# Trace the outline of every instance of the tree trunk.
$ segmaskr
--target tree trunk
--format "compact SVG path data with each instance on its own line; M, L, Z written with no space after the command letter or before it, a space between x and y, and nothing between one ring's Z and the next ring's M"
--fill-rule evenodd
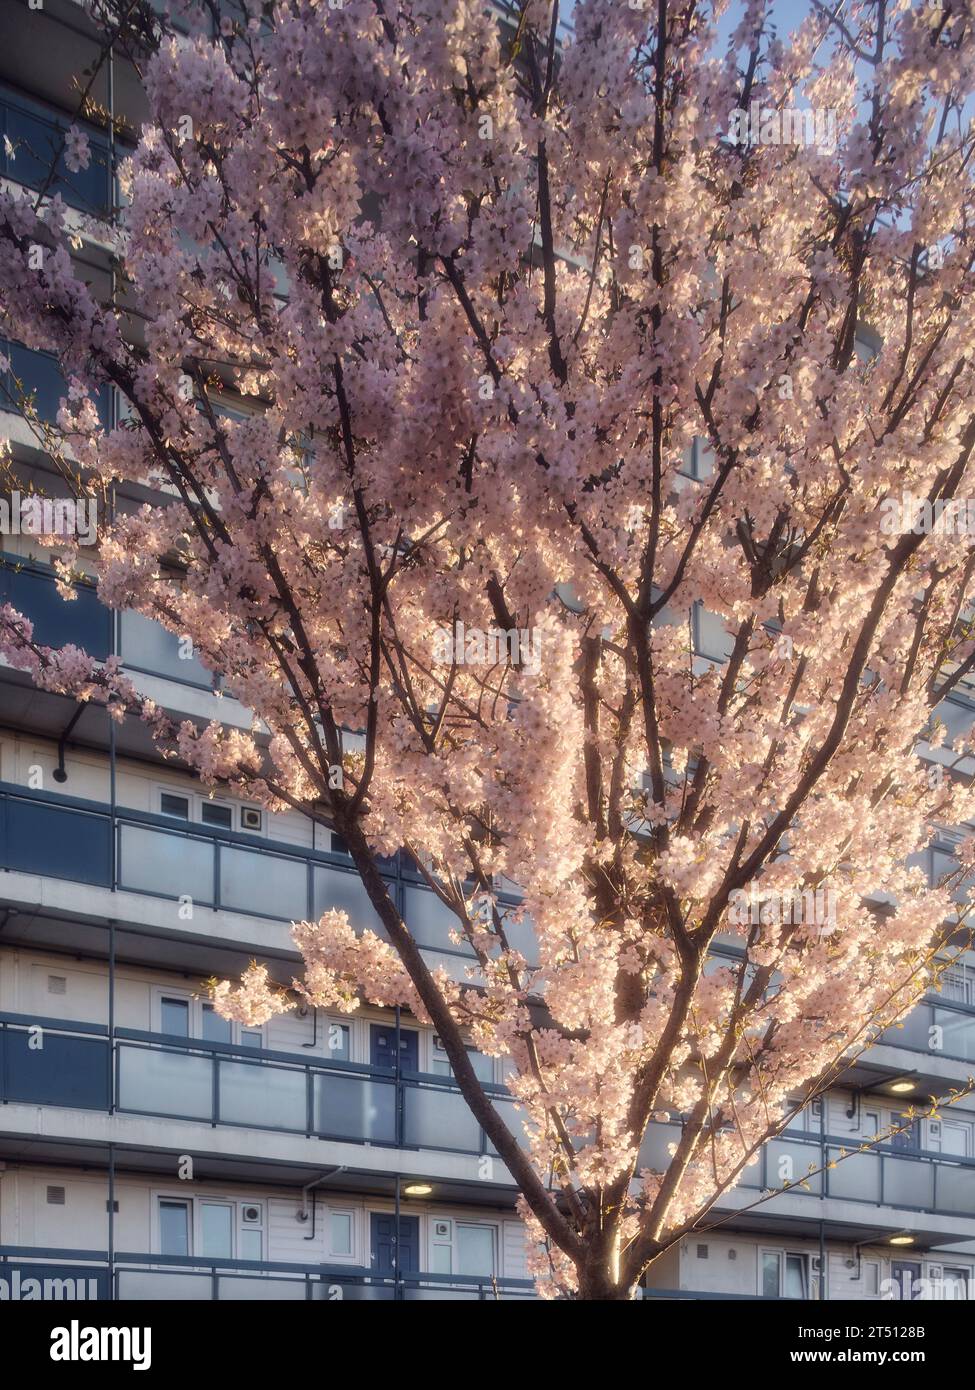
M606 1270L602 1271L586 1271L579 1279L579 1288L576 1297L577 1301L633 1301L637 1296L636 1286L626 1286L612 1281Z
M589 1259L577 1269L578 1286L577 1301L632 1301L638 1296L636 1286L627 1284L620 1279L620 1265L617 1233L609 1250L591 1254Z

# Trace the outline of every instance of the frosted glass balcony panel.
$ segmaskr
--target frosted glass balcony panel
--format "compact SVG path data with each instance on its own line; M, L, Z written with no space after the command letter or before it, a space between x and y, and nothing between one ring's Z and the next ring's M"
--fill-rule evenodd
M219 1064L219 1112L221 1121L234 1124L259 1126L302 1132L306 1130L306 1074L301 1071L220 1059Z
M430 1088L407 1086L404 1091L405 1116L404 1121L404 1142L410 1145L450 1149L471 1153L480 1153L481 1130L462 1096L458 1093Z
M273 1277L235 1276L219 1275L218 1296L220 1301L294 1301L305 1300L305 1281Z
M460 956L437 950L422 949L421 954L425 962L431 970L442 968L452 981L465 985L477 985L483 983L483 975L476 960L470 956Z
M879 1042L926 1052L929 1044L929 1026L931 1022L930 1009L922 1003L896 1025L887 1030L880 1038Z
M880 1155L873 1153L856 1153L841 1159L839 1149L830 1149L830 1160L836 1161L836 1167L829 1171L828 1186L830 1196L875 1202L880 1201Z
M180 650L189 650L189 641L181 643L180 637L140 613L127 610L120 614L120 651L125 664L151 673L161 675L179 682L211 687L213 682L212 675L195 656L180 657Z
M935 1164L928 1162L894 1158L886 1154L883 1159L884 1169L883 1201L885 1205L901 1206L915 1208L932 1209L934 1204L934 1186Z
M350 923L357 932L369 929L386 940L386 933L381 921L368 897L365 888L357 874L318 866L314 869L314 914L316 919L329 910L342 910L347 911Z
M525 1113L524 1109L516 1109L514 1102L503 1100L493 1095L490 1102L521 1148L527 1151L529 1144L529 1139L524 1127ZM489 1153L496 1156L498 1152L491 1140L487 1137L487 1148Z
M292 921L303 920L308 914L307 868L305 863L239 848L222 845L220 851L220 899L221 907L245 913L254 913Z
M329 1074L316 1076L314 1088L314 1116L316 1133L325 1136L390 1144L396 1142L396 1101L394 1085L353 1076L347 1077Z
M476 1301L480 1298L476 1288L470 1290L447 1286L443 1288L422 1288L408 1287L403 1290L403 1301ZM493 1298L493 1292L489 1295Z
M530 916L526 913L521 921L517 922L510 917L505 918L504 927L506 938L510 947L520 952L525 958L529 965L537 965L539 957L534 925Z
M762 1170L760 1157L759 1160L744 1168L741 1173L737 1185L744 1188L760 1190L762 1186Z
M653 1121L648 1126L639 1150L638 1169L647 1168L655 1172L663 1172L670 1164L672 1157L667 1147L680 1141L681 1126Z
M211 1298L212 1287L210 1275L172 1271L134 1270L121 1270L118 1275L120 1300L206 1301Z
M415 940L422 946L440 950L459 951L472 956L474 952L465 941L458 944L451 941L449 933L455 929L460 930L460 923L455 914L430 890L408 885L405 889L405 920Z
M119 1050L119 1105L123 1109L209 1120L212 1114L212 1063L210 1058L144 1048L121 1046Z
M936 1202L937 1210L956 1213L969 1217L975 1217L975 1167L945 1164L938 1164L937 1169Z
M119 879L121 887L175 898L186 894L199 904L212 904L214 900L214 848L211 842L163 832L135 825L123 824L120 829Z
M801 1187L797 1191L818 1194L822 1191L822 1174L809 1175L809 1167L820 1167L818 1146L793 1142L783 1139L774 1139L766 1147L766 1183L769 1188L778 1189L786 1183L800 1181L809 1185Z
M933 1021L942 1032L933 1035L932 1042L941 1042L944 1055L969 1061L975 1061L975 1017L945 1008L935 1007L933 1011Z

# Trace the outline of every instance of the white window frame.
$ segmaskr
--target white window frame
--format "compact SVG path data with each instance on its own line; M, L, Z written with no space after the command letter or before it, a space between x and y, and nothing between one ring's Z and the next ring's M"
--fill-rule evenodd
M815 1301L813 1297L814 1278L821 1289L822 1270L814 1272L810 1253L794 1249L760 1246L757 1264L757 1292L760 1297L764 1297L763 1263L766 1255L773 1256L778 1259L779 1283L778 1298L785 1298L786 1273L787 1259L790 1257L800 1259L804 1262L805 1301Z
M355 1264L358 1238L357 1208L338 1204L327 1203L324 1208L323 1229L323 1239L326 1263L342 1263ZM348 1217L350 1222L350 1251L346 1253L337 1253L331 1249L331 1218L333 1214Z
M210 1002L179 986L168 988L164 986L152 985L150 1032L162 1033L162 1000L167 999L180 999L188 1003L189 1042L203 1042L203 1024L204 1006ZM267 1048L267 1024L245 1024L231 1020L231 1045L249 1047L240 1040L244 1032L260 1033L259 1051Z
M157 782L153 787L153 802L155 814L179 824L190 826L203 824L209 828L225 828L235 833L241 833L268 838L268 813L264 808L252 803L239 801L225 796L212 796L201 793L192 788L182 788ZM231 824L227 827L215 827L208 825L203 818L204 805L218 805L228 807L231 813ZM162 795L182 797L188 804L188 816L186 820L172 815L162 809ZM262 818L260 831L246 830L242 827L241 809L258 810Z
M188 1227L189 1257L204 1259L214 1258L203 1253L203 1204L228 1206L232 1211L231 1232L231 1253L226 1259L233 1261L243 1258L240 1253L242 1230L261 1231L261 1261L268 1260L268 1201L262 1197L225 1196L219 1193L194 1193L176 1192L169 1189L152 1190L151 1253L161 1256L161 1205L166 1202L188 1207ZM263 1214L260 1226L249 1223L244 1227L242 1216L244 1206L258 1206Z
M321 1046L327 1059L336 1060L340 1062L355 1062L357 1058L356 1031L351 1018L335 1015L323 1014L320 1019L320 1026L324 1031ZM337 1058L333 1049L328 1046L332 1027L345 1030L348 1038L348 1058Z
M492 1233L494 1262L494 1278L500 1279L503 1275L502 1265L503 1253L500 1223L492 1221L484 1221L469 1217L457 1217L452 1215L432 1213L427 1216L427 1246L429 1266L433 1266L433 1245L449 1246L451 1253L451 1274L459 1279L482 1280L493 1276L465 1274L458 1270L459 1254L458 1232L461 1227L487 1228ZM434 1240L434 1225L435 1221L451 1221L451 1236L449 1242L443 1239Z
M447 1054L441 1039L438 1046L439 1035L433 1029L427 1032L429 1039L427 1053L426 1064L423 1069L432 1074L442 1075L447 1079L454 1079ZM497 1068L497 1059L489 1057L485 1054L481 1053L471 1043L465 1043L466 1051L477 1053L491 1064L492 1075L485 1079L485 1084L496 1084ZM436 1072L435 1068L438 1063L445 1063L448 1069L443 1072ZM421 1067L423 1064L422 1057L424 1049L421 1049Z
M199 1253L199 1257L207 1259L224 1258L232 1261L238 1259L240 1214L237 1209L235 1200L222 1197L216 1194L198 1194L194 1200L194 1247ZM227 1256L218 1257L207 1254L204 1249L203 1230L203 1209L205 1205L228 1208L231 1216L230 1225L231 1249Z
M164 1255L161 1249L162 1237L161 1207L163 1203L177 1204L187 1208L187 1228L188 1256L193 1256L195 1245L195 1220L193 1195L183 1193L178 1193L167 1190L154 1190L151 1194L152 1207L151 1214L151 1230L150 1235L151 1253L163 1258L171 1258Z

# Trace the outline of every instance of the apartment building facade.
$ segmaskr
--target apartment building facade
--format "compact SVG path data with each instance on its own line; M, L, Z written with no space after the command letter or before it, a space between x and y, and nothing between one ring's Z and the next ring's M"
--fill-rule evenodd
M231 1025L215 1013L202 982L235 976L255 957L285 984L298 969L289 923L341 906L359 928L378 922L339 836L300 816L209 794L184 771L160 760L144 728L112 725L103 712L39 690L6 666L0 679L0 1299L330 1300L531 1299L526 1246L510 1176L463 1102L436 1034L404 1013L364 1007L351 1016L297 1008L257 1029ZM975 1057L975 957L959 956L933 996L847 1072L840 1087L805 1110L715 1212L714 1223L653 1266L647 1298L864 1299L971 1296L975 1285L975 1103L967 1096L935 1117L905 1123L908 1105L964 1085ZM249 727L250 716L170 634L134 613L111 614L86 585L69 605L57 596L50 559L29 534L12 530L1 539L0 597L29 616L42 643L73 642L100 658L117 652L137 687L174 715ZM9 4L0 18L0 177L37 189L78 102L71 78L97 50L99 35L76 0L47 0L40 11ZM53 417L64 388L52 359L8 343L9 370L0 386L0 434L10 440L17 482L55 496L60 485L36 425ZM386 865L388 884L426 958L463 978L472 958L450 940L451 917L403 858ZM111 215L113 166L125 144L91 123L92 167L79 176L59 168L61 196L79 213ZM101 73L92 104L137 128L143 100L133 71L114 58ZM90 279L111 295L111 262L89 228L78 254ZM471 1054L498 1107L518 1126L501 1063ZM693 624L700 661L723 660L721 625L699 610ZM955 738L975 719L973 695L960 692L944 713ZM673 1127L655 1124L644 1143L645 1162L665 1161ZM952 852L950 830L929 856L932 874ZM799 1188L759 1203L762 1193L810 1174ZM708 470L697 451L688 461L689 487ZM894 1125L900 1132L865 1153L858 1148ZM22 387L33 395L35 418L19 409ZM104 394L105 419L117 419L118 402ZM531 958L530 925L515 944ZM120 508L145 500L134 492L115 499Z

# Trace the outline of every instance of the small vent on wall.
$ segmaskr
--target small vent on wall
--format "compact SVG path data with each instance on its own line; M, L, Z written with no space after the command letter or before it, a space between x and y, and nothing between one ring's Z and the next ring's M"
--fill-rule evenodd
M737 1258L737 1249L731 1248L728 1252L728 1257L730 1261L735 1261Z
M62 1186L47 1186L46 1193L47 1204L65 1206L66 1198L66 1189Z
M47 992L51 995L66 995L67 982L66 978L58 975L48 975L47 984Z
M707 1244L699 1244L697 1247L697 1259L707 1259L709 1251Z

